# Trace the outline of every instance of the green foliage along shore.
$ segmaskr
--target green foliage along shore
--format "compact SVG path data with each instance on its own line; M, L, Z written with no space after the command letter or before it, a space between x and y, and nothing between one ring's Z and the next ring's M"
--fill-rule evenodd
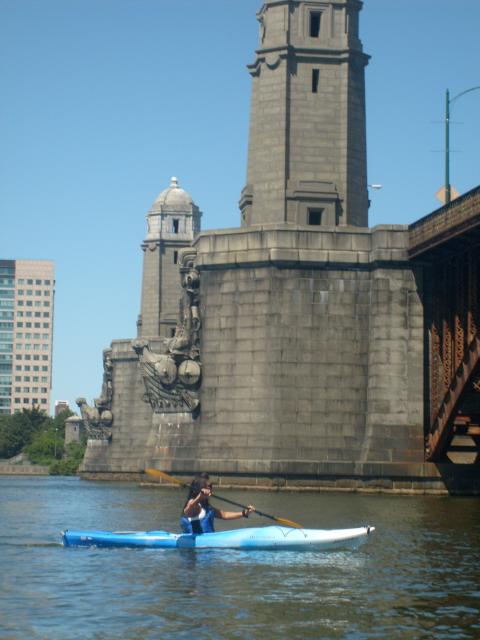
M69 411L64 411L54 418L50 417L36 407L8 416L0 416L0 458L10 458L23 452L32 463L48 466L51 475L75 475L83 458L86 442L72 443L65 448L64 443L66 419L74 414Z

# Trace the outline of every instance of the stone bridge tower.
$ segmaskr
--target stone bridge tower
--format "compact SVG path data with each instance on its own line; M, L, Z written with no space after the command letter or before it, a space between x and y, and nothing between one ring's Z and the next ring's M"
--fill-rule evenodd
M154 202L147 215L147 235L142 245L144 256L141 307L138 323L138 337L172 337L175 331L178 313L178 303L180 294L178 265L179 249L189 246L200 229L201 212L194 203L190 195L179 186L177 179L173 176L170 186L161 192Z
M260 23L260 43L255 62L248 67L253 79L247 178L240 202L243 226L273 223L332 226L343 225L368 226L368 195L367 191L364 70L369 58L363 51L358 32L358 14L363 4L357 0L266 0L257 16Z

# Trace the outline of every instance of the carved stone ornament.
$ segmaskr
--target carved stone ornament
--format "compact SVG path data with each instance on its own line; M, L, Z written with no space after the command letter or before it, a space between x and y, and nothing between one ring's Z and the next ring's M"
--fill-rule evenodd
M144 398L151 406L155 413L178 413L183 412L198 413L200 405L198 394L201 381L200 344L201 320L199 306L199 292L200 276L194 265L195 253L190 249L181 253L181 263L180 270L182 287L184 292L180 302L179 317L174 336L169 339L164 339L165 353L156 353L152 351L147 340L142 339L132 340L132 347L139 357L139 364L142 370L146 393Z
M106 405L103 398L99 398L94 401L94 407L88 405L85 398L79 398L75 401L80 410L88 439L101 440L111 440L111 428L113 420L113 416L111 411Z

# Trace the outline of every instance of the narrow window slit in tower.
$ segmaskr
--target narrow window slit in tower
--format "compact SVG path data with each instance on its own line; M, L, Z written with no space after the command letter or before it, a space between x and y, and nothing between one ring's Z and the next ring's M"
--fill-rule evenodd
M319 79L319 69L313 69L312 72L312 93L318 93Z
M178 263L178 251L176 250L174 250L173 255L173 263L176 264Z
M170 328L170 337L175 337L176 329L174 328Z
M320 34L321 18L321 12L310 12L310 37L318 38Z
M173 219L173 233L178 234L179 232L179 220L177 219Z

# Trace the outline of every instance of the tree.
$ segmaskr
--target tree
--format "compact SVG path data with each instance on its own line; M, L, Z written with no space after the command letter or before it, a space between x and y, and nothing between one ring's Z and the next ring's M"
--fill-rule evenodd
M35 407L31 409L25 409L10 416L4 416L0 422L0 458L10 458L20 453L26 445L30 443L34 437L42 428L46 420L49 420L44 412Z

